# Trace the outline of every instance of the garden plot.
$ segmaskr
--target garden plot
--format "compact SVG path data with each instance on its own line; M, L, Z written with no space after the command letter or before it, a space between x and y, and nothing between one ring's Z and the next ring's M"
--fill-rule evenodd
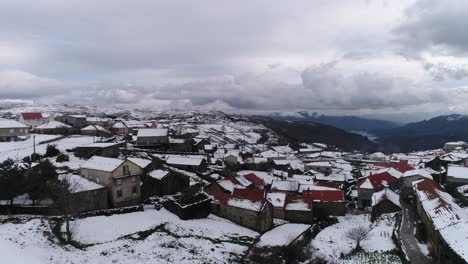
M79 220L77 226L75 239L87 246L82 250L69 246L60 246L52 236L50 227L47 221L43 219L35 219L22 223L15 224L11 223L0 225L0 254L2 254L2 261L6 259L8 264L31 263L97 263L183 263L238 263L241 257L259 234L248 229L238 226L227 220L212 216L206 219L184 221L164 209L157 211L153 209L147 209L146 211L120 215L91 217Z
M370 215L364 215L347 215L342 217L338 217L338 223L330 226L319 232L312 242L313 254L316 256L332 262L342 263L352 263L354 257L359 259L365 257L366 253L376 252L374 258L379 258L379 253L391 251L395 249L395 246L392 241L391 237L395 222L393 215L384 215L378 219L375 223L370 222ZM354 227L358 227L359 226L371 227L371 231L368 233L367 238L360 243L364 253L358 256L351 256L345 261L352 261L350 262L343 262L346 260L340 258L347 255L352 252L356 245L354 241L347 237L347 232Z
M310 227L310 225L302 224L284 224L273 229L265 233L261 236L259 241L256 246L259 247L265 247L286 246L290 244L290 243Z

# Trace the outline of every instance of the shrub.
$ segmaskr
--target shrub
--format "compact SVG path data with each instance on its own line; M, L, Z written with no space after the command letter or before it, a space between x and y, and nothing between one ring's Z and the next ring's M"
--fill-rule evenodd
M56 156L60 154L60 150L57 149L56 145L47 145L47 147L46 152L44 156L47 157L52 157Z
M66 154L59 154L56 159L56 162L60 162L58 163L69 161L69 156Z

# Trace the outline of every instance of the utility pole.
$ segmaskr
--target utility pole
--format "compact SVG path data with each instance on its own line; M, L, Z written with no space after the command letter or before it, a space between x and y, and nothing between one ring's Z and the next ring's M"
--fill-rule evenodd
M36 153L35 148L35 135L33 135L33 155L34 157Z

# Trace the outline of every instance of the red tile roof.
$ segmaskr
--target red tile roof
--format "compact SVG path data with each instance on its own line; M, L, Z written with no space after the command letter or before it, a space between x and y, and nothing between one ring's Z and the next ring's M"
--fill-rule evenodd
M254 189L234 189L234 190L233 194L228 194L221 192L214 192L211 194L214 198L214 200L218 201L218 202L223 204L227 204L230 199L232 198L244 200L256 201L256 202L265 200L265 192L264 190Z
M434 199L438 197L440 195L435 190L442 191L446 192L445 191L441 185L435 181L429 179L425 179L419 182L415 185L417 190L420 191L424 191L426 195L427 195L429 199Z
M235 177L231 176L225 178L235 184L240 184L240 183Z
M42 119L43 117L41 113L37 112L31 112L27 113L21 113L21 117L22 116L24 120L33 120Z
M263 180L253 173L249 173L251 174L244 175L245 178L251 182L256 186L260 186L265 185L265 182Z
M378 162L374 164L377 166L389 168L393 168L403 173L404 173L407 171L414 170L414 168L406 162L401 161L397 163L393 162Z
M387 172L381 172L383 173L375 174L374 174L362 179L357 183L357 187L360 188L363 183L364 183L368 178L374 189L378 189L382 188L383 185L382 185L384 181L390 184L398 182L398 178L394 177Z
M311 199L312 201L327 202L344 202L345 198L344 195L344 191L340 190L307 190L309 191L304 191L302 195L306 200Z
M260 201L264 200L265 196L265 192L264 190L256 189L234 189L232 196L234 198L242 199L246 199L254 201Z
M214 198L214 200L218 201L218 202L223 204L227 204L228 201L231 197L231 195L221 192L214 192L211 194Z

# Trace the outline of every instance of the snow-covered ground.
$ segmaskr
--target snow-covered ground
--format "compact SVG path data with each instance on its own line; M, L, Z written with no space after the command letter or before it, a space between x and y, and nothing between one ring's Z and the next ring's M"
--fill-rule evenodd
M319 256L327 260L341 263L340 256L350 253L355 247L355 242L348 238L345 234L352 228L360 226L371 227L371 230L368 235L366 240L361 242L361 246L365 252L387 251L395 249L391 236L394 225L394 220L393 215L383 215L380 219L373 224L370 220L370 215L363 214L361 215L347 215L342 217L338 217L339 222L326 228L319 233L312 242L313 251L315 256Z
M20 160L25 157L33 153L33 137L31 134L31 137L24 141L10 142L0 142L0 161L3 161L9 158L15 160ZM51 144L55 144L59 150L65 153L66 149L72 149L78 146L80 146L93 143L93 136L71 136L49 143ZM40 154L44 154L46 152L47 144L37 145L42 141L53 139L59 137L59 135L43 135L37 134L35 136L36 148L35 146L36 153Z
M143 212L139 212L121 215L92 217L80 220L77 229L75 239L83 243L99 243L81 250L68 246L63 247L57 244L50 234L50 228L46 219L34 219L22 224L15 224L9 223L0 225L0 247L1 263L15 264L24 263L58 263L98 263L102 264L115 263L234 263L247 249L247 243L251 243L259 234L253 231L236 225L226 220L213 216L206 219L183 221L164 209L158 211L148 208ZM164 229L150 234L145 239L139 239L135 232L152 229L164 223Z
M260 241L256 244L259 247L287 246L288 245L301 234L310 227L310 225L302 224L284 224L273 229L265 233L260 237Z

